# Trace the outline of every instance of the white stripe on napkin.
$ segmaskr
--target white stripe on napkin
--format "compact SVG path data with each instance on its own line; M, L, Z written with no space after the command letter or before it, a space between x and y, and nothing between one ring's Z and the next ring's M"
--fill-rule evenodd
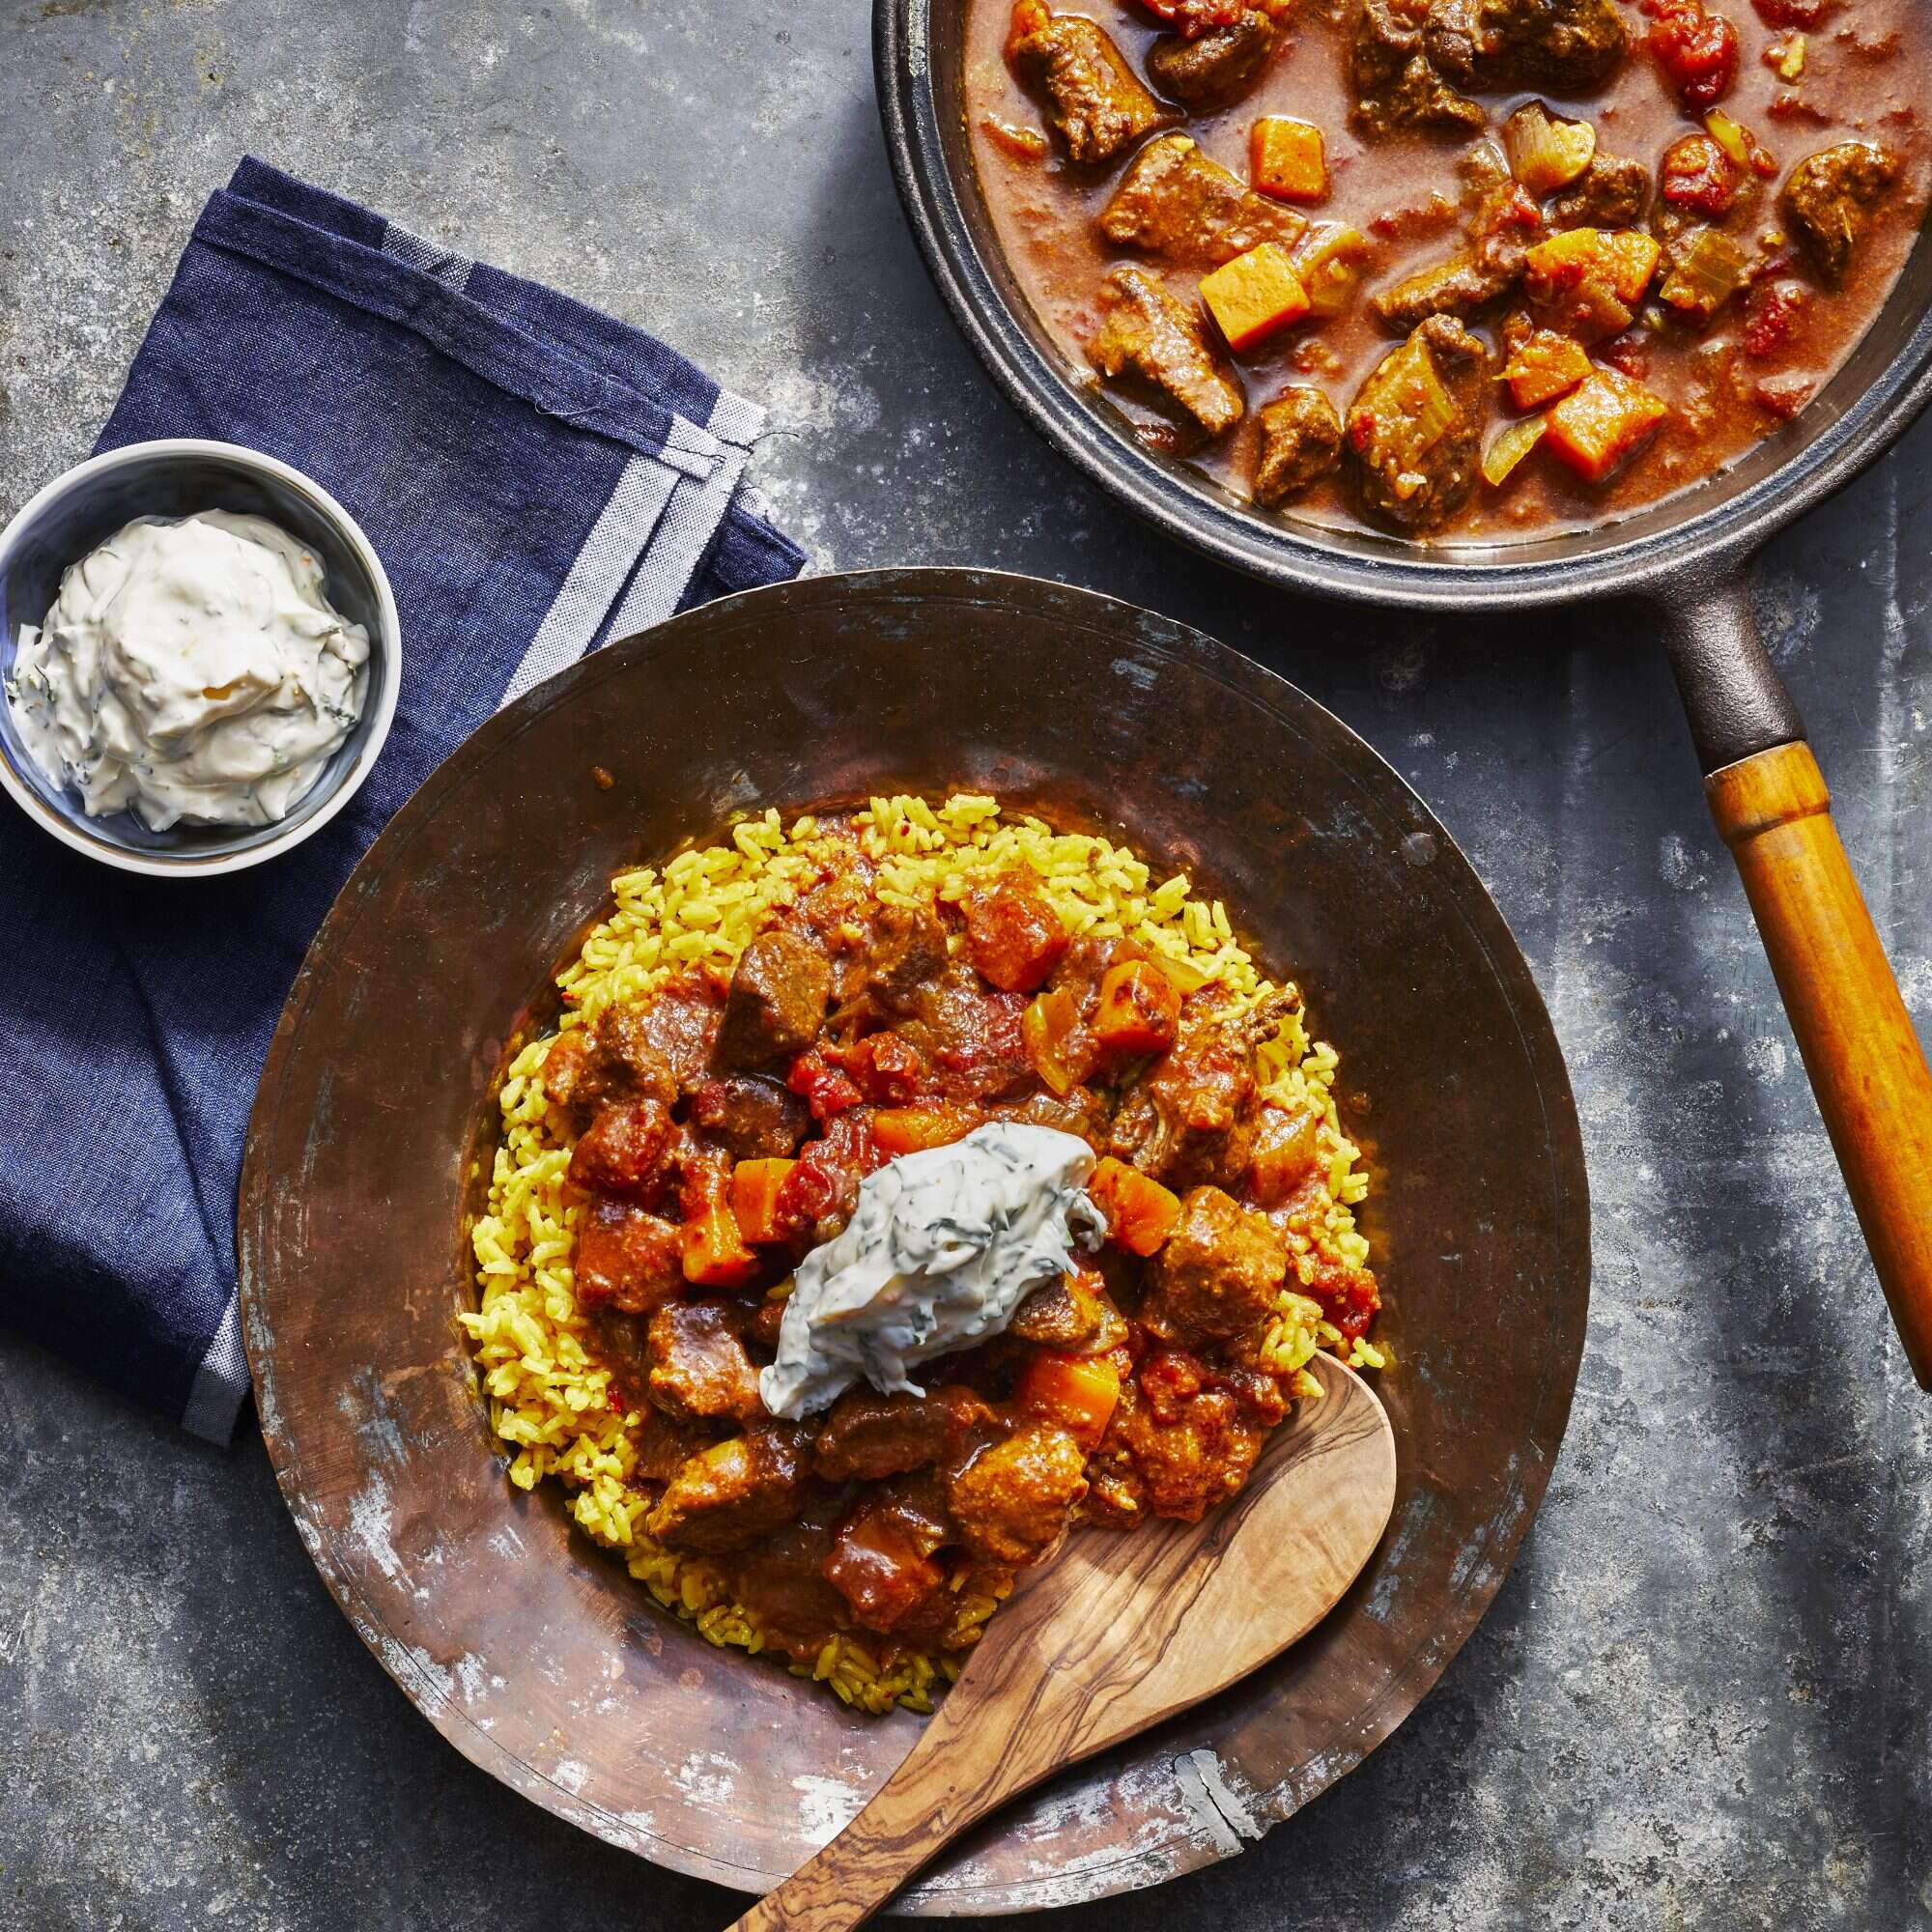
M391 220L385 225L382 245L384 252L430 274L456 293L463 294L474 265L472 259L452 250L442 248Z
M198 1368L182 1419L184 1430L197 1437L226 1447L232 1440L240 1406L249 1387L249 1369L239 1330L239 1300L231 1296L221 1321Z
M611 639L621 639L672 615L729 506L765 416L762 409L727 392L720 392L705 428L723 445L721 458L708 481L680 478L660 526L610 627Z
M588 647L642 553L648 568L647 544L654 553L674 490L698 487L690 478L649 457L636 456L630 460L505 690L501 702L506 705L537 683L575 663Z

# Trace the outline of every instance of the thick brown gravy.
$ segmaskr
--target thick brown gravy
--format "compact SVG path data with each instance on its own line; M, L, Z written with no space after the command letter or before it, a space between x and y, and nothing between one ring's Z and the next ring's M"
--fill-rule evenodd
M1611 355L1672 408L1662 430L1605 483L1591 485L1538 449L1499 488L1480 481L1470 501L1432 542L1485 545L1601 523L1700 481L1751 447L1789 416L1762 401L1760 385L1775 378L1785 398L1807 395L1840 364L1883 305L1911 248L1925 209L1929 155L1919 103L1932 88L1932 66L1911 0L1847 0L1805 35L1803 72L1788 80L1771 63L1794 33L1769 27L1747 0L1719 0L1742 43L1736 81L1720 103L1775 157L1779 169L1730 230L1808 291L1794 329L1772 356L1747 356L1740 346L1747 304L1735 298L1701 331L1652 302ZM1360 229L1374 247L1362 287L1344 314L1291 327L1238 360L1250 410L1235 430L1189 457L1195 468L1246 499L1255 461L1258 409L1290 383L1321 384L1341 411L1397 339L1367 305L1369 295L1454 252L1462 238L1458 163L1470 141L1407 131L1373 139L1351 123L1350 54L1357 0L1308 0L1287 23L1283 46L1257 85L1233 106L1178 123L1208 154L1246 181L1250 126L1261 115L1290 115L1322 128L1330 173L1328 200L1300 213ZM1099 282L1112 264L1132 258L1102 238L1095 221L1128 163L1125 155L1101 167L1075 167L1056 138L1046 158L1018 155L994 128L1044 128L1044 114L1006 60L1010 0L972 0L967 15L965 95L972 151L993 224L1018 283L1081 383L1096 382L1088 356ZM1829 289L1780 235L1776 193L1787 171L1808 155L1851 137L1883 142L1903 162L1895 191L1875 215L1841 288ZM1621 5L1633 49L1607 86L1592 99L1544 98L1551 108L1595 122L1601 151L1640 160L1654 173L1667 145L1700 126L1666 84L1642 43L1647 22L1634 5ZM1110 35L1139 73L1161 24L1129 0L1068 0L1062 12L1086 13ZM1358 526L1364 520L1343 474L1313 483L1279 515L1328 526ZM1495 129L1532 93L1483 98ZM1167 285L1184 295L1198 277L1169 267ZM1119 407L1145 429L1155 418L1122 397ZM1497 314L1471 324L1493 346ZM1485 436L1511 417L1505 395Z

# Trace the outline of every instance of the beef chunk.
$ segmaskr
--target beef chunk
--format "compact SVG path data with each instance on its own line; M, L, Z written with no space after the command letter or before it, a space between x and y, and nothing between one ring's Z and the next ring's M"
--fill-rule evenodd
M1266 241L1292 246L1307 229L1306 219L1248 188L1237 177L1209 158L1184 134L1167 134L1142 148L1098 220L1102 235L1118 245L1134 247L1187 268L1210 270Z
M1598 152L1583 175L1548 204L1548 213L1557 230L1588 226L1607 230L1638 227L1649 208L1652 185L1649 172L1641 162Z
M1085 1453L1071 1435L1056 1426L1034 1422L984 1450L967 1467L952 1476L948 1487L948 1505L969 1547L994 1562L1017 1566L1038 1561L1061 1537L1070 1512L1086 1494Z
M661 1099L646 1098L616 1103L599 1111L573 1150L568 1171L571 1182L582 1190L615 1195L647 1196L656 1188L673 1130L669 1114Z
M689 1461L708 1446L711 1438L702 1427L675 1421L661 1409L647 1405L639 1409L633 1425L637 1473L642 1480L668 1483Z
M601 1107L625 1100L652 1097L668 1107L678 1096L677 1077L650 1024L650 1002L617 1004L606 1008L591 1024L561 1034L551 1047L544 1064L545 1088L552 1101L582 1122Z
M1465 321L1510 293L1521 280L1528 248L1542 237L1544 223L1535 202L1515 182L1506 179L1484 185L1479 184L1465 247L1446 261L1417 272L1373 298L1372 305L1384 323L1406 335L1432 315L1450 315Z
M1883 146L1861 141L1848 141L1813 154L1796 165L1788 176L1778 204L1784 220L1828 283L1842 281L1873 210L1883 201L1900 173L1898 158Z
M1234 22L1191 40L1174 34L1155 40L1148 55L1148 68L1154 82L1165 94L1196 111L1225 107L1247 92L1264 70L1277 43L1275 25L1264 14L1249 10Z
M682 1236L679 1227L636 1206L601 1199L591 1207L578 1230L573 1265L574 1294L581 1308L591 1309L606 1305L629 1314L645 1314L681 1292L684 1284Z
M1110 1151L1176 1190L1210 1181L1231 1187L1239 1185L1249 1166L1258 1108L1254 1067L1255 1046L1278 1028L1294 996L1283 993L1236 1020L1228 1019L1223 1005L1204 990L1183 1006L1180 1035L1174 1048L1127 1094L1114 1117Z
M1612 0L1474 0L1475 26L1470 61L1454 75L1480 91L1493 92L1534 88L1571 99L1591 93L1603 86L1618 69L1628 50L1629 35ZM1468 0L1449 0L1449 12L1466 13Z
M1356 96L1355 117L1368 133L1380 137L1399 128L1413 127L1441 131L1479 130L1488 125L1484 108L1453 88L1436 61L1443 36L1439 21L1444 0L1364 0L1351 51L1351 77ZM1466 56L1455 60L1466 68Z
M930 1069L932 1082L941 1096L960 1100L995 1100L1017 1094L1034 1083L1022 1031L1027 1000L1024 994L989 991L965 960L953 960L920 989L899 1028L904 1037Z
M1101 283L1098 301L1102 319L1091 351L1096 366L1111 379L1130 378L1134 387L1179 417L1189 420L1209 436L1232 429L1245 412L1245 396L1230 359L1211 342L1198 308L1183 305L1146 270L1124 266L1114 269Z
M1343 437L1340 416L1324 391L1312 385L1292 385L1259 412L1260 438L1252 486L1255 500L1268 507L1276 507L1309 484L1333 470L1340 462Z
M691 1122L720 1143L734 1160L790 1157L810 1129L810 1114L806 1102L778 1081L758 1074L732 1074L700 1083L692 1093Z
M638 1094L648 1094L671 1104L679 1089L697 1079L709 1065L721 1019L718 997L709 980L693 971L670 980L642 1005L608 1008L595 1026L593 1043L600 1057L623 1068Z
M1231 1339L1254 1327L1271 1309L1287 1272L1287 1250L1265 1218L1243 1209L1221 1189L1203 1185L1185 1196L1179 1224L1149 1265L1149 1296L1140 1313L1143 1323L1153 1333L1189 1345Z
M1448 315L1466 321L1492 302L1507 295L1521 277L1521 260L1520 254L1512 270L1482 262L1473 251L1463 250L1442 262L1416 272L1372 298L1371 306L1387 326L1406 335L1431 316Z
M1358 99L1356 116L1369 132L1381 136L1397 127L1420 127L1441 131L1484 128L1488 116L1466 94L1537 88L1569 98L1593 92L1608 79L1625 57L1629 37L1612 0L1365 0L1352 51L1352 75Z
M811 1492L808 1436L790 1425L760 1421L743 1435L711 1445L686 1463L668 1484L644 1523L648 1534L669 1548L706 1552L741 1549L797 1518Z
M1358 488L1367 512L1405 530L1427 530L1446 522L1468 498L1478 472L1484 349L1479 341L1449 316L1434 316L1424 323L1369 376L1346 415L1347 438Z
M1010 57L1020 76L1049 101L1048 118L1064 139L1070 158L1083 164L1108 161L1170 117L1143 85L1108 35L1090 19L1074 14L1052 16L1038 0L1023 0L1014 16L1015 34L1009 44Z
M730 1593L737 1601L756 1604L759 1626L767 1644L801 1662L814 1661L823 1647L826 1631L837 1628L848 1615L844 1601L825 1577L825 1567L835 1548L835 1528L844 1509L837 1497L814 1498L795 1520L785 1523L760 1541L756 1548L727 1557L724 1565Z
M1096 1274L1084 1271L1064 1276L1034 1291L1021 1302L1007 1331L1012 1337L1060 1352L1088 1353L1105 1350L1125 1339L1125 1324L1106 1293L1104 1281Z
M677 1299L661 1306L650 1319L647 1346L649 1397L668 1412L683 1421L724 1420L747 1424L762 1413L756 1373L739 1336L749 1311L714 1298L691 1301Z
M1114 1519L1140 1520L1146 1513L1191 1522L1242 1488L1265 1438L1266 1423L1245 1412L1238 1395L1229 1387L1212 1385L1201 1364L1181 1350L1160 1350L1144 1361L1135 1384L1125 1386L1097 1461L1117 1471L1113 1486L1104 1486ZM1127 1511L1118 1507L1123 1498L1133 1506Z
M954 1456L975 1432L990 1427L993 1413L970 1389L952 1383L917 1396L908 1392L885 1394L864 1387L849 1391L834 1405L815 1442L814 1457L818 1472L832 1481L872 1480L929 1466Z
M946 930L932 906L906 907L889 904L881 907L870 925L861 963L864 1002L872 1009L892 1016L911 1012L921 993L946 967L949 951Z
M761 934L746 945L733 974L718 1043L719 1058L728 1066L751 1067L801 1052L818 1037L831 990L831 967L826 955L807 939L791 932L776 931Z
M860 1625L882 1634L904 1631L911 1624L931 1621L921 1613L938 1607L950 1623L952 1613L944 1569L932 1558L953 1533L940 1495L923 1484L892 1485L865 1497L837 1529L834 1551L826 1559L825 1574Z
M1067 933L1032 872L1016 870L1004 873L987 885L969 891L960 902L966 928L967 951L977 971L995 987L1009 992L1033 992L1044 981L1067 947Z

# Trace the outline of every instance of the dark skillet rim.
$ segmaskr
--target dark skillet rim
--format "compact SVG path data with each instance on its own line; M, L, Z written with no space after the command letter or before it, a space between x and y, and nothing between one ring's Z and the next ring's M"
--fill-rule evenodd
M1163 532L1252 576L1285 588L1398 608L1475 611L1546 606L1593 597L1634 596L1658 600L1737 569L1772 536L1845 485L1886 451L1932 399L1932 302L1921 304L1904 342L1879 373L1792 456L1742 490L1699 511L1694 490L1673 500L1685 506L1656 528L1591 552L1519 561L1435 561L1420 547L1390 540L1386 554L1355 554L1313 527L1271 521L1189 486L1128 438L1110 432L1011 311L973 239L944 152L934 89L929 0L873 0L875 83L888 153L903 209L941 297L991 377L1027 422L1090 478Z

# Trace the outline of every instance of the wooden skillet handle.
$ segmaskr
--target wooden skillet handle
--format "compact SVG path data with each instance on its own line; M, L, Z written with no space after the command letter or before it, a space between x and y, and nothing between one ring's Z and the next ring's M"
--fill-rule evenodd
M1717 825L1734 855L1816 1097L1911 1366L1921 1387L1932 1388L1932 1074L1831 815L1829 792L1809 746L1801 740L1773 747L1709 773L1705 790Z

